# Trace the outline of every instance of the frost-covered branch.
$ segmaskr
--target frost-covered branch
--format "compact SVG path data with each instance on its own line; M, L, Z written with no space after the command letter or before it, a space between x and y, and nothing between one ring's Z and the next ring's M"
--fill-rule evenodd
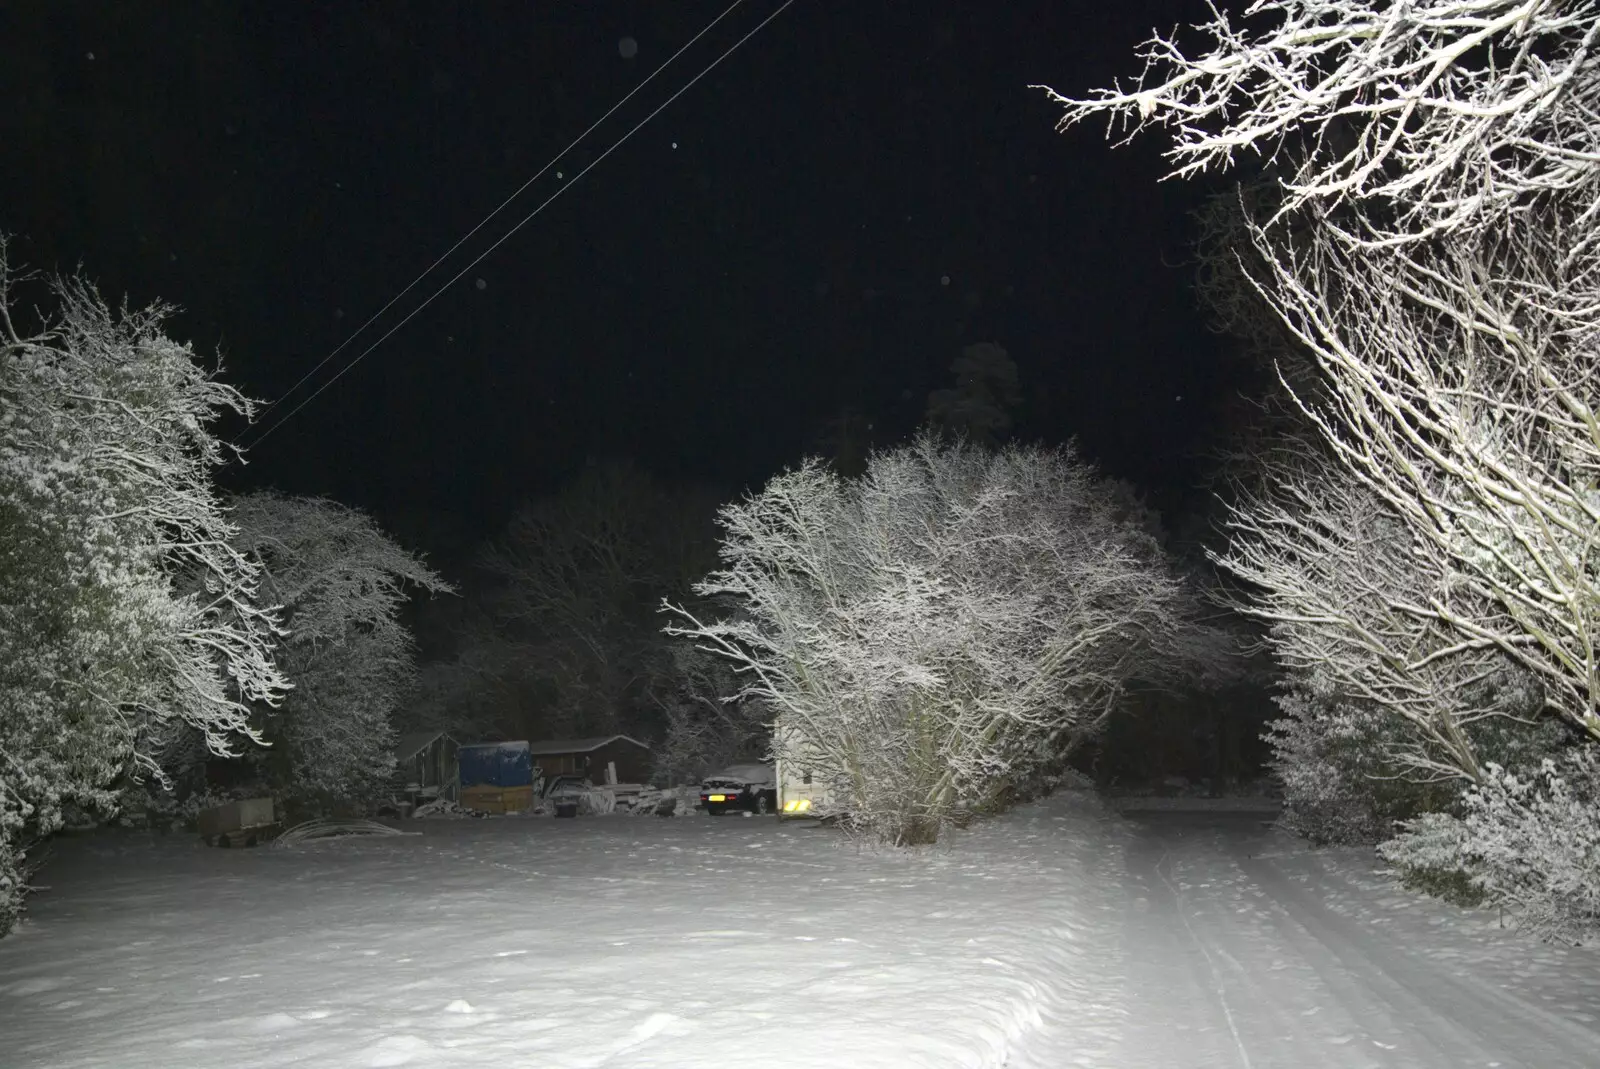
M1300 398L1303 412L1345 470L1402 522L1418 553L1435 558L1451 595L1416 592L1412 611L1448 629L1462 653L1491 648L1542 680L1551 710L1600 738L1600 658L1594 646L1600 595L1600 393L1592 368L1600 343L1600 248L1588 240L1590 227L1561 206L1552 206L1505 235L1464 235L1443 246L1421 244L1398 248L1355 248L1325 235L1289 251L1257 227L1256 240L1275 251L1259 286L1322 373L1319 396Z
M1063 128L1100 115L1130 136L1152 126L1172 132L1171 174L1177 178L1234 166L1244 159L1267 162L1281 177L1284 213L1361 205L1363 227L1351 234L1362 242L1384 243L1496 228L1530 201L1549 195L1594 204L1600 194L1600 8L1585 0L1255 0L1237 22L1212 5L1210 20L1194 29L1210 45L1191 50L1178 34L1158 35L1143 47L1144 72L1136 81L1076 99L1048 90L1064 108Z
M1483 617L1487 608L1476 593L1454 582L1449 559L1435 547L1415 541L1403 523L1369 489L1312 469L1294 474L1282 471L1272 493L1243 498L1231 508L1229 545L1218 561L1253 590L1238 607L1268 624L1273 651L1292 678L1308 683L1331 704L1354 703L1385 711L1406 725L1387 757L1391 768L1425 780L1442 777L1478 782L1482 763L1468 729L1483 717L1517 715L1496 699L1495 683L1512 665L1494 643L1466 638L1450 620ZM1447 619L1429 605L1448 608Z

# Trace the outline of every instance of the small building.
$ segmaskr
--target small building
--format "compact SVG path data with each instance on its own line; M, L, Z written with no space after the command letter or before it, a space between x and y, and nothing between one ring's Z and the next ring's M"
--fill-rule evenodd
M628 736L621 734L588 738L538 741L528 745L534 763L546 779L559 775L584 775L597 784L647 782L651 772L652 758L649 746Z
M413 800L430 800L441 796L452 799L456 798L459 745L448 733L441 730L407 733L398 739L394 752L396 765L392 782L396 792Z

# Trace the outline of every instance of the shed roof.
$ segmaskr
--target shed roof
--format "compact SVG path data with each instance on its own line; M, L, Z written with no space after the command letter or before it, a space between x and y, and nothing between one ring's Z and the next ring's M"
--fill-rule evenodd
M444 730L433 730L407 733L398 738L394 751L395 760L404 762L442 737L452 742L456 741Z
M529 743L529 750L532 755L548 755L592 752L616 740L622 740L646 750L650 749L648 745L625 735L613 735L575 739L538 741Z

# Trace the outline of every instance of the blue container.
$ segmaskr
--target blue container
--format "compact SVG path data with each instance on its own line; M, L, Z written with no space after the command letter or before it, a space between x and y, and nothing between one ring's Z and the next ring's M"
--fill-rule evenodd
M458 754L459 784L463 787L483 786L504 787L532 786L533 781L533 766L527 741L461 745Z

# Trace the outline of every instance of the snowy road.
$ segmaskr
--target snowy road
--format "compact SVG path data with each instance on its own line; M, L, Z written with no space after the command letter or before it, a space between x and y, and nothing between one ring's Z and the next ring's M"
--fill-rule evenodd
M1137 833L1126 849L1128 892L1125 934L1128 1021L1145 1023L1125 1030L1113 1065L1187 1067L1405 1069L1583 1069L1600 1065L1600 957L1590 951L1543 947L1496 927L1497 918L1411 897L1391 888L1377 876L1366 851L1312 852L1263 825L1260 814L1149 813L1129 815Z

